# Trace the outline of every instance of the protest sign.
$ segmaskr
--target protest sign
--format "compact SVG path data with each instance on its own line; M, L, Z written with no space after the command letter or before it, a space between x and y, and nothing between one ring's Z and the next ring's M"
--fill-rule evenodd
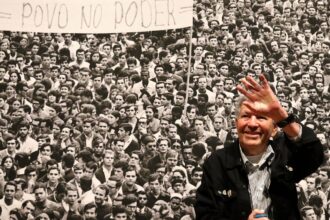
M138 32L180 28L192 26L192 16L193 4L192 0L69 0L1 0L2 6L0 10L0 30L36 32L57 32L88 33L106 33L129 32Z

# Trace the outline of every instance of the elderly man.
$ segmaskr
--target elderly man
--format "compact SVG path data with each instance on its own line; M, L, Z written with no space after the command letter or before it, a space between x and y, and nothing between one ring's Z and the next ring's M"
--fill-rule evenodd
M297 203L297 194L295 184L316 170L323 161L323 154L322 145L312 130L296 122L295 117L287 113L271 89L265 77L261 74L259 83L251 77L240 80L244 86L237 86L238 91L246 97L241 100L237 109L236 120L236 126L238 133L238 140L228 147L214 152L206 161L203 166L204 172L201 185L197 192L197 201L195 206L197 219L236 219L261 220L300 219ZM278 127L283 130L278 133Z

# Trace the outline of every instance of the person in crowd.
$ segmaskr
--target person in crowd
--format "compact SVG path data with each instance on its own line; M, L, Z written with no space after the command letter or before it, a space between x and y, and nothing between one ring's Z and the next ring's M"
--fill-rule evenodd
M34 218L35 204L34 200L26 200L26 201L22 203L22 207L21 207L20 211L25 219L32 219Z
M168 151L170 148L170 144L171 144L170 140L166 137L161 137L163 138L159 138L156 144L158 149L157 155L154 156L154 157L149 160L147 165L149 170L152 172L155 170L154 165L158 163L165 164L166 159L166 155Z
M78 214L79 216L79 205L77 201L79 195L78 194L78 189L73 186L71 187L67 187L66 192L65 198L62 201L62 206L59 211L61 215L62 215L64 219L72 219L74 214Z
M109 190L107 186L102 184L96 187L94 193L94 200L96 207L96 218L99 220L104 219L105 216L111 213L111 208L110 204L106 200L108 196Z
M170 201L170 196L165 192L162 189L161 183L159 178L161 177L157 174L152 174L151 176L150 174L148 181L150 190L151 191L147 192L147 201L146 206L152 208L157 200L162 200L168 202Z
M84 219L88 220L89 219L96 219L96 205L93 203L89 203L85 205L83 209L83 215Z
M25 179L20 178L16 178L14 181L17 185L17 189L15 195L15 199L16 199L22 203L23 206L24 204L24 202L27 201L34 201L35 199L34 195L26 192L28 185Z
M15 209L15 208L19 209L21 206L21 202L15 199L15 195L17 188L16 182L10 181L6 183L4 187L4 197L0 200L1 212L1 219L9 219L11 210Z
M93 140L100 138L101 138L99 134L94 131L94 128L96 123L90 118L86 118L83 122L83 131L81 135L77 138L78 143L79 141L80 147L81 149L88 148L92 149L92 146Z
M141 190L143 190L143 187L138 184L137 183L137 172L135 168L128 166L124 172L124 179L121 186L118 191L118 195L123 195L125 196L129 194L134 194Z
M0 157L1 161L2 161L4 157L8 156L12 156L10 157L14 158L17 152L18 143L16 138L12 134L5 139L5 141L6 149L1 150L0 153Z
M115 206L113 209L113 218L116 220L124 219L128 219L128 212L126 208L124 207L126 206L120 205L119 206Z
M302 215L304 219L308 220L317 219L317 217L315 213L315 209L314 211L313 207L309 206L304 206L301 210Z
M39 183L35 185L33 190L35 197L36 204L35 209L35 216L37 216L42 213L48 209L55 210L53 211L57 211L60 209L60 205L58 203L51 201L46 197L48 197L47 190L47 186L43 183Z
M151 208L150 208L146 206L147 200L147 195L145 191L138 191L137 194L137 202L136 217L137 219L145 217L146 218L150 219L152 216L152 212Z
M17 134L18 138L18 142L19 146L18 151L27 153L29 155L34 152L38 150L38 145L37 141L28 134L28 132L30 128L30 126L28 122L23 122L19 124L18 128L19 130Z
M114 151L111 150L107 150L104 154L103 159L102 166L95 171L95 176L98 181L103 184L104 182L105 184L106 180L110 178L113 169Z
M191 195L184 197L182 201L183 205L182 206L183 212L187 215L185 215L180 219L183 220L189 220L196 219L196 215L194 207L194 205L196 202L196 197L192 195Z
M133 132L133 126L129 123L121 123L118 128L118 138L120 138L124 140L124 152L128 154L135 150L138 150L139 148L138 144L134 137ZM135 111L134 107L132 110Z
M133 194L128 194L128 195L124 197L123 202L122 202L125 207L127 211L127 217L130 219L136 219L137 209L137 197Z

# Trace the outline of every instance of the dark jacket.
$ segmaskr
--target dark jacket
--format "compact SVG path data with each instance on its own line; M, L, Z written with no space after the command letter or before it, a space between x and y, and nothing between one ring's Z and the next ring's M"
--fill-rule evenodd
M147 163L147 167L152 173L156 171L158 163L159 164L163 164L165 167L165 160L164 162L158 153L157 155L151 158Z
M133 151L138 150L140 150L140 145L134 140L131 141L131 142L124 151L125 151L126 154L130 155Z
M76 138L78 139L76 139L80 146L80 149L85 149L86 147L86 141L87 139L85 134L83 133L82 133ZM93 143L98 139L101 139L102 141L102 136L99 134L98 133L94 133L93 136L92 144Z
M206 161L203 166L204 171L201 185L197 191L197 200L195 207L197 219L217 220L234 219L240 220L247 219L252 210L249 193L248 178L240 153L238 140L234 143L227 147L219 150L212 154ZM295 143L291 141L282 133L270 143L275 153L275 158L270 166L271 174L271 183L269 189L269 194L271 199L272 215L272 220L293 220L300 219L299 211L297 205L297 194L295 184L312 173L320 166L323 161L323 150L320 142L311 129L302 126L303 130L301 140Z
M95 173L95 177L101 182L99 183L103 183L101 184L105 183L107 181L105 177L104 170L103 172L103 167L101 164L100 168L97 169ZM112 171L111 172L112 174Z

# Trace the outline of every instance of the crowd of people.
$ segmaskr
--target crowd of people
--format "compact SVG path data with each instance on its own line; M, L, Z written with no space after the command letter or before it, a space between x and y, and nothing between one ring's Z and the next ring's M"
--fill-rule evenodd
M249 76L257 78L260 74L264 74L286 111L297 115L301 123L314 130L324 147L325 161L317 172L297 184L298 200L303 218L323 220L330 218L330 160L330 54L330 4L325 0L194 0L193 28L147 32L110 34L45 33L0 31L0 219L48 219L52 220L67 219L130 219L164 219L183 220L196 219L194 209L196 190L200 183L203 173L202 165L206 158L217 149L225 148L237 138L235 107L240 96L236 88L242 78Z

